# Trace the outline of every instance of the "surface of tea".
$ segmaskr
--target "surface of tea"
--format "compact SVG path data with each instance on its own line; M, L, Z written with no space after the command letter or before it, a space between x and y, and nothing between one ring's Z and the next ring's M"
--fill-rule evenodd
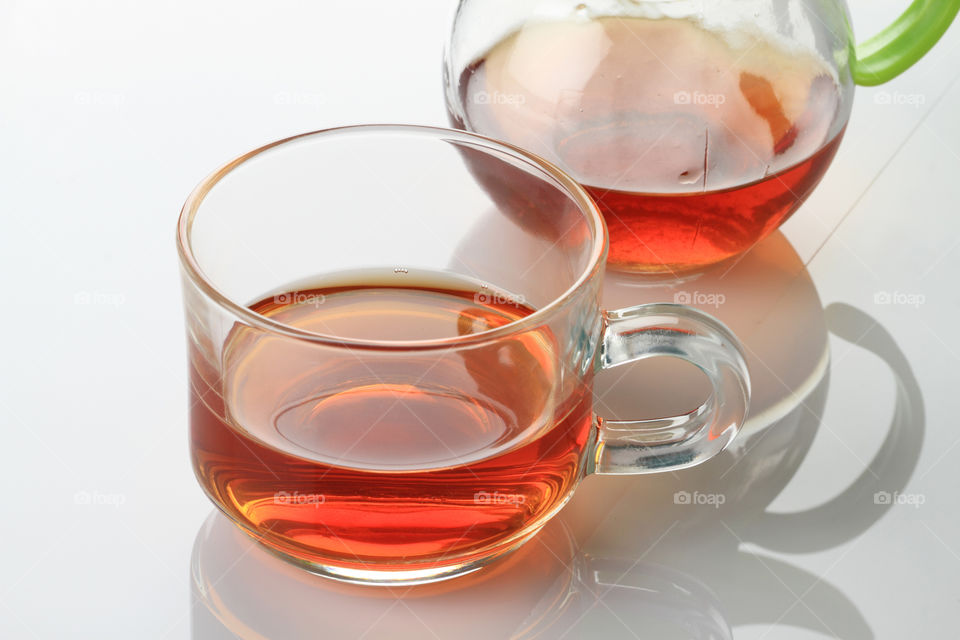
M839 145L843 127L837 124L840 102L837 80L822 61L812 54L785 50L754 35L709 32L688 19L613 18L532 24L502 41L462 73L460 114L451 115L456 126L515 143L556 163L584 185L603 211L611 236L609 263L633 270L675 272L693 270L743 252L780 225L818 183Z
M325 282L323 286L283 291L250 306L269 320L315 334L390 343L390 349L372 349L360 342L349 346L302 340L237 324L223 346L222 375L196 352L192 356L192 438L195 470L204 488L226 506L229 514L268 545L311 562L357 569L394 569L425 568L468 560L471 555L510 544L535 529L567 498L577 478L581 452L591 426L591 400L585 384L559 398L556 348L550 331L541 326L494 341L478 341L458 348L410 349L411 341L462 337L502 327L534 312L516 297L481 288L471 281L401 273L372 284Z

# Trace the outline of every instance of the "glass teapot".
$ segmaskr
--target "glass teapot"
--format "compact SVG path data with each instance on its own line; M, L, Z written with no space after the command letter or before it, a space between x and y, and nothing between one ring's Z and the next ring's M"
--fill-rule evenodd
M844 0L592 0L460 0L445 55L446 104L453 125L521 146L555 163L578 180L597 201L610 231L609 265L617 269L672 276L698 271L748 250L787 219L816 187L836 152L850 114L855 86L885 83L912 65L936 43L960 8L960 0L916 0L894 24L860 45L855 45Z

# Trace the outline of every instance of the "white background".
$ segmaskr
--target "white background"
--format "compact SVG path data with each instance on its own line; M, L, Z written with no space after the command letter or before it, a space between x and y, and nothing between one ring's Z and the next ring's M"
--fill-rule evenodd
M276 138L323 127L366 122L446 123L440 78L441 50L453 3L442 0L398 2L16 2L0 2L0 255L5 293L0 401L3 503L0 536L0 638L217 638L191 609L190 560L196 532L213 509L193 480L186 444L186 364L173 229L179 207L195 183L225 160ZM725 504L719 516L671 504L644 512L643 487L691 489L686 479L588 480L583 492L607 496L580 543L592 558L620 557L628 568L667 567L708 588L718 602L718 626L739 637L947 638L960 626L960 491L958 412L960 188L960 27L954 26L928 58L884 88L859 89L845 141L822 186L783 230L815 284L831 333L832 360L825 407L805 407L818 427L812 447L768 510L793 513L826 503L862 475L914 502L877 510L869 490L852 503L875 518L836 511L787 527L790 550L768 551L748 535L758 512ZM606 588L566 637L641 637L670 617L676 637L700 637L683 624L705 610L696 601L661 607L657 588ZM370 615L362 594L352 594L356 612L342 603L325 613L321 594L307 615L366 616L368 637L392 637L391 617ZM874 33L908 3L854 0L851 9L858 34ZM475 634L509 603L464 599L449 606ZM756 318L789 349L797 347L789 312ZM844 304L870 318L859 337L837 337L833 324L856 316ZM922 97L922 104L880 104L879 91ZM744 446L744 465L761 478L766 461ZM894 369L907 388L909 411L897 404ZM752 372L761 387L781 377L761 366ZM715 493L734 496L741 488L724 485L733 474L710 485ZM590 506L574 502L568 514L573 529ZM431 637L430 612L421 612L420 636ZM873 462L892 425L899 435ZM882 304L884 292L897 299L919 304ZM685 530L685 547L665 544ZM733 309L706 307L724 320Z

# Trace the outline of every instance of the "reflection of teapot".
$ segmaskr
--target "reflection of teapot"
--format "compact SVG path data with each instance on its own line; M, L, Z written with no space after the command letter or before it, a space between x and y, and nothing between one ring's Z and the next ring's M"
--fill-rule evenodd
M682 0L461 0L447 51L445 69L448 111L455 125L519 145L558 164L586 187L605 215L610 232L610 264L629 271L677 273L698 270L747 250L786 220L819 182L840 143L851 109L854 84L873 85L890 80L918 60L941 37L960 7L960 0L916 0L892 26L859 46L854 46L844 0L752 0L729 2Z

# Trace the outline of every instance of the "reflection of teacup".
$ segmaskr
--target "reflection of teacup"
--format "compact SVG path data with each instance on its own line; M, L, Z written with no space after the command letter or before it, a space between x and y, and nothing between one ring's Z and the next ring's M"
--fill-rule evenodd
M547 525L534 543L527 545L487 572L477 573L452 582L384 590L327 581L285 564L249 540L219 513L212 513L198 533L192 559L192 636L195 640L280 638L296 640L316 637L318 633L331 638L408 639L430 637L486 640L490 638L548 638L593 624L590 611L598 607L632 623L641 621L646 629L657 630L659 638L697 638L716 640L730 637L714 595L690 577L670 569L628 559L605 559L578 552L561 516ZM583 637L579 631L570 637Z

